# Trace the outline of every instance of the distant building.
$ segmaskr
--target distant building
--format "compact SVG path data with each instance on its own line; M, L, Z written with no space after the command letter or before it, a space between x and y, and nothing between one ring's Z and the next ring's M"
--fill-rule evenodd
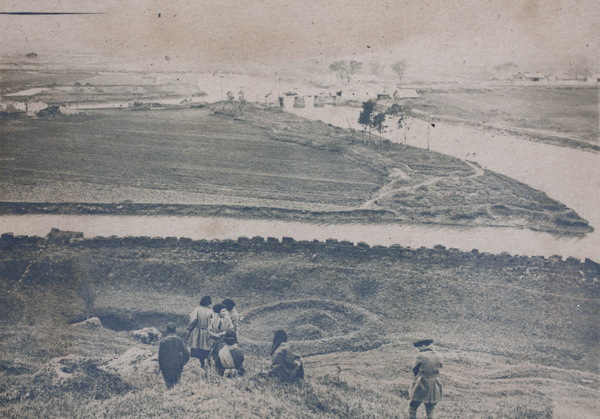
M40 111L48 108L48 104L45 103L40 101L35 101L37 102L28 102L26 105L26 112L28 116L34 116Z
M27 109L27 105L22 102L11 101L9 102L4 102L0 103L0 112L3 116L14 117L18 117L26 115Z

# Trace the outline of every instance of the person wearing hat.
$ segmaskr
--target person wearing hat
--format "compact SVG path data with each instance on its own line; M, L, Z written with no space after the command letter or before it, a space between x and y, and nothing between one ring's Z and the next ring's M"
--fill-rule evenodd
M211 304L211 296L204 296L201 300L199 306L194 309L190 316L189 324L187 329L190 334L188 342L191 357L199 358L199 360L203 369L205 366L205 360L209 355L211 348L210 338L208 332L208 327L213 316L213 312L209 307Z
M215 362L218 374L222 377L225 376L229 378L238 375L243 376L245 372L243 365L244 359L244 354L238 347L237 335L235 331L230 330L225 333L224 340L224 345L218 352L218 356Z
M176 326L172 323L167 326L167 336L160 341L158 355L159 369L163 376L167 389L170 389L179 382L184 365L188 362L190 355L187 347L183 341L179 336L175 335L176 331Z
M236 333L238 333L239 319L239 314L236 308L236 304L233 300L228 298L222 301L222 304L226 306L227 309Z
M409 392L411 400L409 407L409 419L416 419L417 411L418 407L423 403L425 404L427 419L433 419L435 406L442 399L442 386L438 379L439 371L442 367L442 357L437 353L432 345L433 341L431 338L414 342L414 346L420 350L412 370L415 376Z
M234 331L234 328L230 318L226 307L222 304L217 304L213 306L214 314L208 327L208 333L211 340L211 350L210 355L215 364L218 357L218 353L224 344L224 338L227 331Z
M278 378L284 382L293 382L304 378L303 360L300 356L294 353L288 343L288 336L284 330L276 330L274 337L271 351L272 363L268 376Z

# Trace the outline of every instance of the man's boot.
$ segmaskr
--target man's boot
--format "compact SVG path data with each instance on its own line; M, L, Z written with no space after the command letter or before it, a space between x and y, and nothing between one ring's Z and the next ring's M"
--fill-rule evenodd
M434 414L435 404L425 404L427 419L434 419Z
M417 417L417 407L413 407L412 405L410 406L409 407L409 419L416 419Z

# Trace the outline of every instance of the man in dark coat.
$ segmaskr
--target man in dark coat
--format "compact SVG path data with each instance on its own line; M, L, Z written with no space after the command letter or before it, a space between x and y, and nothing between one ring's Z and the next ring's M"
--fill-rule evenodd
M417 410L421 403L425 404L427 419L433 419L435 405L442 399L442 386L438 379L439 371L442 367L442 358L434 349L432 345L433 340L427 339L415 342L414 346L418 348L419 354L413 367L413 372L415 376L409 393L411 400L409 407L409 419L416 419Z
M176 326L170 323L167 327L167 336L160 341L158 354L159 368L163 376L167 388L170 389L179 382L184 365L188 362L190 355L187 347L181 338L175 335L176 331Z

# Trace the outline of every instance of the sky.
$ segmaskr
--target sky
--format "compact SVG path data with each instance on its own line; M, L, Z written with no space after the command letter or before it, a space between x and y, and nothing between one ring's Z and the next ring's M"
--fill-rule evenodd
M328 64L336 59L377 60L393 60L406 59L412 71L462 71L512 62L529 71L564 68L578 60L597 67L600 42L600 0L433 0L429 1L341 0L178 0L164 1L142 0L61 0L54 1L0 0L0 12L58 12L99 13L75 15L18 15L0 14L0 54L36 53L55 58L97 56L146 69L183 68L240 68L260 64L285 67L301 63Z

